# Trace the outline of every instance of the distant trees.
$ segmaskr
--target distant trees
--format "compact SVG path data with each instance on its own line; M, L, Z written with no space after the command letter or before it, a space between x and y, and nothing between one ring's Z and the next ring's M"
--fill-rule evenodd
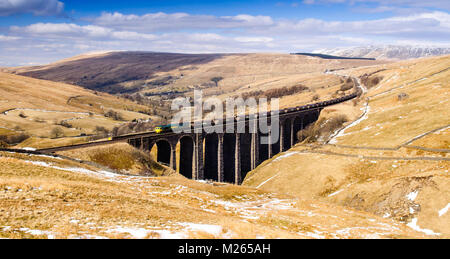
M1 140L0 141L0 148L8 148L9 146L7 143Z
M212 80L211 81L215 83L216 87L220 86L219 85L219 82L223 80L225 78L221 77L214 77L210 79Z
M117 126L113 128L112 132L112 136L114 137L119 136L119 126L118 128Z
M55 124L66 128L72 128L73 126L73 125L69 123L69 122L65 120L61 120L60 122L56 122Z
M104 115L106 117L111 118L117 121L123 121L125 120L122 114L118 112L111 110L107 111Z
M0 135L0 142L7 143L5 144L12 145L21 143L31 137L27 134L21 133L17 134L11 135Z
M378 85L382 80L383 82L384 77L379 75L374 75L380 72L385 71L385 69L383 69L374 72L370 74L365 74L360 77L361 81L361 83L367 87L369 89L373 87Z
M56 127L52 129L50 133L51 138L59 138L64 136L64 132L61 128L57 127Z
M168 123L165 118L161 118L157 120L142 121L138 120L133 122L131 122L114 127L111 132L112 136L118 136L132 133L136 133L148 131L153 129L158 125L168 124Z
M355 85L354 81L350 78L348 78L345 83L344 82L342 86L341 84L340 90L344 92L352 89L356 86Z
M37 118L34 118L34 121L38 123L43 123L47 122L43 119L39 117L35 117Z
M348 116L340 114L329 118L322 118L315 123L310 125L306 128L302 130L297 133L298 139L302 142L313 143L321 140L325 140L329 138L335 131L342 127L345 123L349 121Z
M15 144L20 143L26 140L31 137L27 134L21 133L20 134L9 136L9 138L8 139L10 144Z
M271 89L266 91L256 90L258 91L253 91L241 94L241 97L244 99L253 98L257 99L262 98L266 98L270 99L275 98L280 98L284 96L287 96L306 91L311 90L307 87L302 85L298 85L296 86L279 88L275 89ZM236 98L239 96L235 96Z
M316 94L312 97L312 101L315 102L320 100L320 95Z
M309 88L305 86L301 85L296 85L298 86L286 87L285 87L277 89L272 89L265 92L265 96L270 99L273 98L280 98L284 96L287 96L302 92L309 90Z
M96 126L95 130L94 130L97 135L108 135L110 133L109 130L102 126Z
M135 99L135 101L139 104L143 104L143 99L144 99L141 94L137 93L139 94L136 94Z
M402 101L408 99L409 97L409 95L405 93L400 93L398 96L398 101Z

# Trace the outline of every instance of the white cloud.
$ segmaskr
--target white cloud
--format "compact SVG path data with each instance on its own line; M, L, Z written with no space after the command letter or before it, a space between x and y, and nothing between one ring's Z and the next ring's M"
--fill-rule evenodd
M265 16L260 16L242 15L236 15L238 16L230 17L222 17L222 19L231 19L237 21L242 22L241 26L247 27L262 26L266 26L273 25L274 23L273 19L271 17Z
M20 37L16 37L1 35L0 33L0 41L12 41L20 39Z
M59 23L61 24L49 23L37 23L25 27L13 26L11 27L11 31L16 32L21 32L33 34L58 34L71 33L75 32L81 28L81 26L75 24Z
M126 15L116 12L114 13L104 13L99 17L91 20L93 24L124 30L132 30L142 32L162 32L187 29L227 29L238 28L261 27L273 25L274 23L271 17L265 16L253 16L244 14L235 16L224 16L220 17L209 15L191 15L184 13L180 13L168 14L160 12L158 13L152 13L139 16L137 15Z
M150 34L144 34L135 32L125 31L119 31L115 32L112 32L111 36L116 39L123 40L153 40L157 38L157 36Z
M250 43L265 42L265 43L273 41L273 38L265 37L236 37L235 40L239 42Z
M378 37L389 37L399 39L421 40L422 39L433 39L442 42L450 42L450 16L447 12L435 12L404 16L400 16L383 19L360 21L327 21L316 19L305 19L297 21L290 20L278 21L275 25L263 30L256 30L254 31L261 34L280 35L290 35L295 34L299 36L331 35L352 36L356 36L360 37L364 36L371 37L374 41Z
M361 21L328 21L310 18L301 20L275 20L270 17L264 16L239 15L235 16L220 17L205 15L191 15L183 13L168 14L162 13L145 14L140 16L134 15L124 15L120 13L105 13L91 22L96 25L119 30L134 31L144 33L164 33L187 30L198 30L213 31L220 34L242 34L238 37L252 37L256 38L267 37L271 38L275 35L282 35L289 36L296 32L305 35L319 35L339 33L353 35L357 34L364 35L376 35L406 37L420 37L420 36L437 38L439 37L443 40L448 40L450 32L448 25L450 15L445 12L435 11L418 14L398 16L384 19Z
M112 29L94 25L90 25L82 26L75 24L62 23L58 24L52 23L37 23L25 27L13 26L11 27L11 31L19 34L25 34L37 36L44 36L49 39L54 38L65 38L94 39L106 39L131 40L151 40L156 38L155 35L139 33L131 31L115 31Z
M383 0L304 0L303 3L311 5L314 4L346 4L351 6L372 4L373 5L379 5L375 9L380 12L389 11L393 11L405 9L410 9L408 10L417 9L433 9L450 10L450 1L446 0Z
M35 15L58 15L62 13L64 9L64 5L62 2L55 0L0 0L0 16L6 16L15 14L20 13L31 13Z
M104 13L86 25L71 23L38 23L25 26L11 26L9 32L0 36L0 57L7 59L20 59L27 62L46 62L86 52L108 50L135 50L198 53L209 53L218 52L222 53L253 52L288 52L311 51L316 49L368 45L406 43L433 43L433 45L450 47L450 14L440 11L401 15L383 19L351 21L329 21L311 18L298 20L290 19L275 19L264 16L241 15L222 17L206 15L191 15L183 13L168 14L162 13L139 15L125 15L118 13ZM9 54L19 46L22 57ZM20 46L13 40L21 38Z

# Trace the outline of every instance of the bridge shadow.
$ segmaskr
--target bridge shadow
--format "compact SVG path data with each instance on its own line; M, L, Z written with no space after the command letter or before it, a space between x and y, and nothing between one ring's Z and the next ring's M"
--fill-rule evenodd
M235 168L236 162L235 156L236 148L236 136L233 134L225 134L224 137L224 147L223 151L224 161L224 181L228 183L235 183L235 176L236 172Z
M218 181L218 151L219 139L217 133L212 133L214 134L210 134L205 137L204 146L204 176L206 180Z
M250 133L236 134L219 134L215 133L209 134L204 134L170 135L153 141L149 138L135 139L130 144L147 150L153 146L152 153L158 162L171 167L181 175L189 179L208 180L239 184L246 178L247 174L265 161L275 156L292 148L299 140L297 133L306 128L318 120L321 111L317 112L307 112L288 117L280 121L280 136L271 135L276 142L272 144L262 144L262 138L267 138L270 134L259 132L254 134Z
M171 147L169 142L165 140L159 140L153 147L151 151L152 156L155 158L157 162L167 166L170 165L171 155Z
M178 145L179 145L179 156L178 154L179 160L178 164L179 172L180 174L189 179L193 179L194 175L193 176L193 171L194 149L194 142L193 138L189 136L186 136L181 138Z
M252 150L252 135L247 133L248 134L241 134L240 141L241 141L240 146L240 151L241 171L241 176L240 178L241 180L245 179L246 175L252 170L252 161L251 163L252 156L251 158Z
M293 143L291 138L292 128L291 129L292 124L292 120L285 120L283 123L283 128L282 126L283 132L282 131L283 140L282 138L283 144L283 148L280 152L284 152L290 149L294 143Z

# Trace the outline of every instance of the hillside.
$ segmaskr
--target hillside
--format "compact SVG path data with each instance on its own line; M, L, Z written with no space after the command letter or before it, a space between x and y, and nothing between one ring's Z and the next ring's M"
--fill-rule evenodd
M423 235L390 220L338 206L315 201L302 200L288 196L275 194L247 187L192 181L179 177L159 177L155 178L117 175L109 170L83 164L62 158L38 155L28 155L0 152L0 165L2 169L0 176L0 238L76 238L83 239L128 238L172 239L189 238L300 238L423 238Z
M217 54L211 54L199 55L145 52L107 52L97 54L83 55L56 62L45 66L26 67L22 67L6 70L18 74L35 78L67 83L84 87L89 89L106 92L115 93L127 92L127 88L120 84L140 80L148 80L154 77L155 73L170 71L183 66L191 65L193 66L209 62L223 55Z
M337 131L328 143L325 138L319 138L319 142L307 141L263 164L247 176L244 185L255 187L267 191L276 191L309 199L316 199L333 204L347 206L401 222L432 237L450 238L450 214L448 210L450 206L450 133L449 129L450 125L450 56L444 56L362 68L358 68L333 72L337 76L350 76L358 78L368 90L358 104L343 104L323 110L318 128L323 127L328 119L339 114L345 114L350 120L344 130Z
M81 87L4 73L0 73L0 135L4 136L27 135L31 136L21 146L34 148L63 145L87 141L87 136L99 133L95 129L100 126L110 132L114 127L135 119L158 119L145 114L149 108L121 98L102 93L87 90ZM113 111L121 116L108 116L109 111ZM59 129L59 135L53 135L55 129Z
M137 92L150 97L172 93L186 95L191 94L194 89L200 89L205 91L207 95L226 95L230 93L240 93L252 90L270 89L303 84L312 87L324 86L318 83L322 81L329 84L327 78L320 75L324 70L356 67L368 65L381 64L377 61L339 60L326 60L303 56L296 56L285 54L208 54L200 55L142 52L111 52L98 54L84 55L44 66L11 68L5 70L9 72L32 77L77 85L90 89L112 93L132 94ZM214 78L221 78L217 85L211 80Z
M176 174L173 170L166 167L155 162L155 156L153 156L148 152L141 151L134 148L126 143L117 143L103 146L83 148L79 149L61 152L58 152L58 155L84 161L88 161L115 171L121 174L136 176L166 176Z
M427 57L447 55L450 54L450 48L423 47L403 46L387 45L389 46L376 46L356 47L316 50L315 53L354 58L374 58L378 60L403 60Z
M355 60L326 60L318 58L298 55L270 54L249 54L223 55L219 54L199 55L141 52L106 52L87 54L67 59L43 67L24 67L5 70L11 73L23 74L28 77L4 73L0 74L0 90L3 94L0 105L0 119L1 135L17 135L26 134L32 137L24 141L20 138L7 141L22 147L41 148L86 142L91 135L105 135L114 128L118 128L115 132L119 134L149 130L156 124L170 124L171 110L171 100L179 96L192 96L194 89L203 90L204 96L215 96L221 98L246 96L251 97L264 96L275 91L283 109L316 101L334 98L352 91L351 87L342 91L345 81L333 75L326 75L322 71L379 64L379 61ZM114 97L100 91L139 93L118 95ZM28 76L37 77L66 82L62 83L33 79ZM142 119L142 123L125 124L135 119ZM23 100L17 100L17 96L22 95L28 96ZM76 83L84 87L70 85L65 83ZM289 94L291 88L298 89ZM59 136L54 132L59 130ZM99 91L84 89L91 88ZM218 80L216 85L214 78Z

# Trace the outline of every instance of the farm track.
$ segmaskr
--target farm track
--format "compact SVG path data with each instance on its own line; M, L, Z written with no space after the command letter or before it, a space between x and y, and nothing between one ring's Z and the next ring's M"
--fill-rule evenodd
M325 145L341 148L355 149L364 150L386 151L397 151L402 148L420 149L420 150L433 152L437 152L450 153L450 149L439 149L427 148L416 146L411 146L412 143L420 139L439 131L450 127L450 123L449 125L444 126L427 132L408 141L394 148L382 147L363 147L355 146L343 145L331 144L327 144Z
M355 123L367 116L370 100L375 97L389 93L397 89L403 88L409 85L422 81L439 74L448 71L450 68L448 68L417 80L412 81L399 86L369 97L367 99L365 112L348 126L341 129L331 136L324 146L331 146L339 148L363 150L388 151L397 151L403 148L417 149L430 152L445 153L450 153L450 149L440 149L428 148L417 146L411 146L411 144L418 140L437 132L449 128L450 124L437 128L417 136L402 144L394 148L382 147L364 147L334 144L330 144L331 141ZM325 151L306 150L299 153L311 153L329 155L347 157L360 158L368 160L395 160L418 161L450 161L450 158L426 157L425 156L421 157L408 158L402 157L381 157L344 154L335 152ZM366 94L367 90L361 83L361 79L353 77L347 75L338 73L333 71L334 72L327 72L324 74L331 74L345 78L351 78L362 91ZM379 71L373 74L375 74L382 71Z
M305 150L306 151L301 151L298 153L308 153L319 154L337 156L353 158L358 158L368 160L379 160L410 161L450 161L450 158L428 157L425 156L421 157L391 157L366 156L360 155L344 154L335 152L327 151Z

